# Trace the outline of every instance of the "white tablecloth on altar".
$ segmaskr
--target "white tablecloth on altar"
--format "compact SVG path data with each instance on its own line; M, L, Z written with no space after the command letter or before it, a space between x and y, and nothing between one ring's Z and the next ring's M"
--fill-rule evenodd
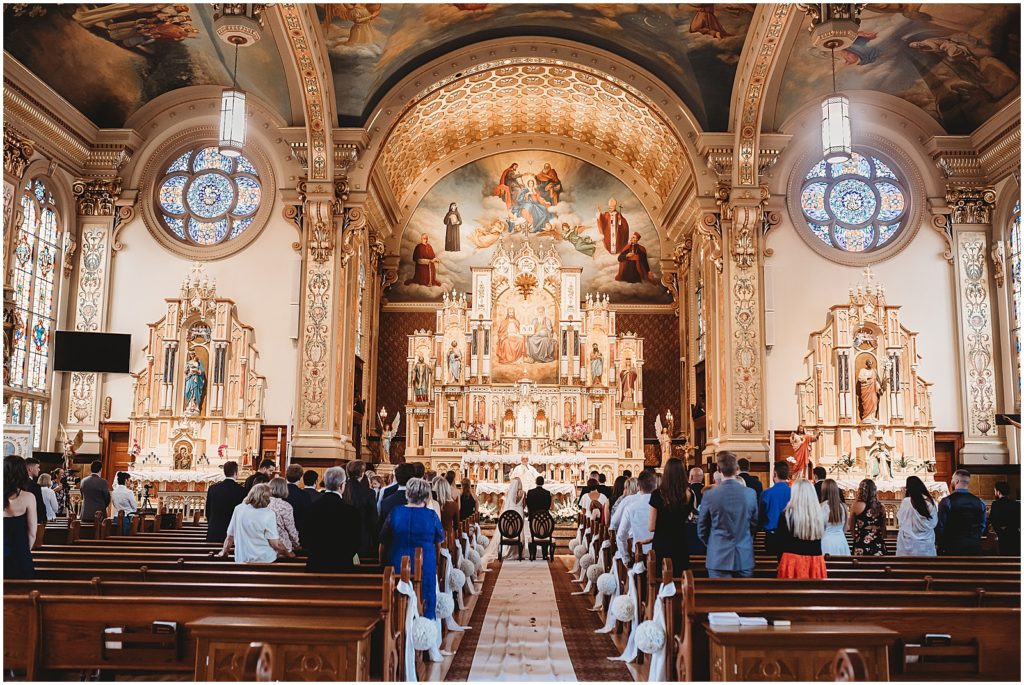
M478 495L489 494L497 494L504 495L507 491L509 486L507 483L489 482L478 482L476 485L476 491ZM554 495L575 495L576 491L576 485L565 483L557 483L545 482L543 487Z
M538 464L552 464L583 465L587 463L587 457L575 454L559 453L550 455L532 454L492 454L485 451L479 452L468 452L462 455L462 464L467 465L486 463L486 464L519 464L523 456L527 456L531 465Z
M220 481L223 477L223 472L221 468L213 467L201 469L173 469L164 467L144 468L129 471L130 477L134 480L142 482L173 482L196 483Z

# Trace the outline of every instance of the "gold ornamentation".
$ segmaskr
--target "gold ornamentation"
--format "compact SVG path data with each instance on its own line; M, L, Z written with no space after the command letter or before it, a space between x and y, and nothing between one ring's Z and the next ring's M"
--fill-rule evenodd
M325 181L333 176L333 159L329 159L327 152L327 129L334 124L330 119L332 104L326 101L328 89L323 86L322 75L328 71L319 62L319 52L315 52L310 46L318 44L317 36L307 35L307 26L303 21L303 14L312 10L308 5L292 3L281 3L279 7L300 76L305 108L307 129L309 133L308 149L309 153L308 175L311 180Z
M529 298L530 294L534 291L537 285L537 279L533 274L527 273L520 273L515 279L513 283L516 288L525 300Z
M993 274L997 288L1002 288L1004 283L1004 265L1006 257L1004 242L1000 240L995 242L991 251L991 257L993 268Z
M113 216L115 204L121 193L121 178L113 178L104 180L79 179L72 185L72 191L76 198L79 216Z
M4 125L3 131L4 153L4 170L20 179L23 175L27 166L35 151L33 142L22 137Z
M990 187L963 187L951 186L947 188L946 200L951 209L952 224L991 224L991 213L995 205L996 195L994 188Z

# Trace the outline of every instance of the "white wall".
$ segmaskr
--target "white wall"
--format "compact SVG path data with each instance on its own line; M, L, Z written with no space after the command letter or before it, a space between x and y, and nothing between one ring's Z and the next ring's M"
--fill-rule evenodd
M833 305L847 303L849 286L862 282L863 267L848 267L826 260L807 246L787 217L768 235L767 244L775 253L765 261L774 268L775 344L766 356L767 419L776 430L796 429L798 420L796 383L806 378L804 357L808 350L810 334L824 327L829 308ZM918 332L919 372L923 379L933 383L932 405L935 428L940 431L962 431L958 373L955 298L952 267L941 255L945 245L941 236L927 225L923 225L909 245L897 255L872 266L876 281L884 285L887 303L901 306L901 323L912 331Z
M264 406L264 423L287 425L294 401L296 377L296 344L289 336L289 297L294 270L293 261L297 256L290 246L297 238L296 230L281 217L280 208L276 206L260 236L240 252L218 261L204 262L206 274L217 280L217 295L234 300L240 320L254 328L255 347L259 355L253 368L268 379ZM165 298L178 296L183 277L190 272L191 262L164 249L151 236L139 214L118 236L125 248L113 257L108 331L132 334L131 369L136 372L142 370L146 363L143 348L148 342L148 324L160 320L166 309ZM132 402L132 380L129 376L109 375L103 393L112 397L111 420L127 421Z

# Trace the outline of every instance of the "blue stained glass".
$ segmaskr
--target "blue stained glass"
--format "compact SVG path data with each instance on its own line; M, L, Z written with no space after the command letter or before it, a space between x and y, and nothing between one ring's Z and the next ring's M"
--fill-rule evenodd
M255 181L247 177L239 177L235 179L238 190L238 202L232 214L236 216L242 216L251 214L257 210L260 202L261 192L259 184Z
M825 176L826 168L826 162L823 160L817 163L808 173L805 177L805 181L816 178L821 178Z
M803 191L801 197L801 204L805 214L812 220L821 222L830 220L825 207L825 193L827 186L825 182L816 182L808 185Z
M877 204L874 194L868 186L863 181L852 179L846 179L836 184L830 191L828 205L836 219L847 224L862 224L873 218Z
M236 159L238 172L248 173L256 177L257 171L245 156L240 156Z
M232 173L234 167L231 159L220 154L218 148L214 147L208 147L203 149L197 154L193 163L193 171L198 172L207 169L219 169L227 173Z
M852 229L837 227L835 234L836 241L839 247L850 252L862 252L871 247L875 232L872 226Z
M182 219L166 216L165 215L164 220L173 233L179 238L184 239L185 237L184 221Z
M828 227L816 223L808 222L809 226L818 238L827 245L832 245L829 235L829 231Z
M188 179L188 176L171 176L162 184L159 194L159 202L164 211L174 214L183 214L185 210L183 196L184 187Z
M871 168L869 162L859 154L854 152L849 160L839 163L831 164L831 176L835 178L845 175L853 175L860 176L864 178L870 178L871 172Z
M13 398L11 405L11 423L16 424L20 423L21 406L21 402L20 398Z
M254 222L252 217L234 221L232 229L229 236L229 239L233 239L245 231Z
M168 167L167 171L168 173L188 170L188 161L192 151L189 151L184 153L180 156Z
M901 190L891 183L882 181L875 185L880 197L880 209L878 213L878 219L882 221L891 221L902 215L906 207L905 199Z
M45 348L49 335L49 322L38 317L36 317L33 329L32 342L35 351L38 352Z
M201 218L210 219L223 216L231 206L234 200L234 190L230 181L227 177L214 173L205 173L193 178L187 194L188 205L191 212Z
M894 180L898 180L895 174L889 166L877 158L872 158L875 168L876 176L880 178L888 178Z
M19 236L20 238L15 250L15 256L20 266L25 267L31 258L32 254L32 249L29 243L28 243L26 234L22 231Z
M879 227L879 237L876 245L881 245L885 243L897 232L900 227L900 223L895 223L893 224L883 225Z
M38 275L45 278L51 274L53 269L55 258L55 252L52 246L44 245L40 247L38 262Z
M46 189L44 185L40 180L36 180L34 184L34 194L37 200L41 203L45 202L46 196Z
M189 237L196 243L202 245L212 245L221 242L227 234L228 228L228 222L226 218L215 222L201 222L190 218L188 226Z

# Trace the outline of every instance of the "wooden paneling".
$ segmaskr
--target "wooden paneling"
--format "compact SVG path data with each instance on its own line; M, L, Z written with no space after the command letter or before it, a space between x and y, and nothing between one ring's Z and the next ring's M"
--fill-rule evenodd
M128 422L105 422L100 424L99 432L102 448L103 477L109 482L113 482L114 476L118 471L127 471L131 460L129 452L131 445Z

